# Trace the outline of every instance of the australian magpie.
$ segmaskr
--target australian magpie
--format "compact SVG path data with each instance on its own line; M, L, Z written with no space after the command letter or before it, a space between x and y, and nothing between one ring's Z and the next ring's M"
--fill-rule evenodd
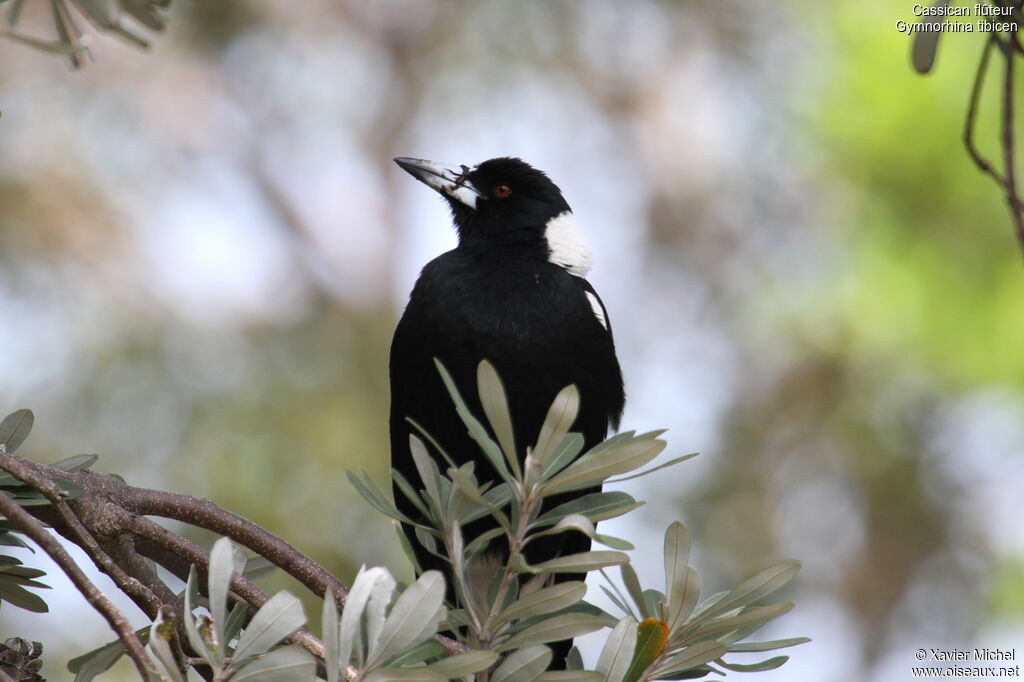
M608 312L586 276L591 266L591 249L559 188L543 173L517 158L494 158L476 166L452 165L405 157L394 159L399 166L443 196L451 209L459 245L424 266L395 332L390 353L391 412L390 427L392 466L412 482L419 480L409 449L410 418L423 427L457 463L473 461L478 482L499 481L497 474L467 433L435 367L434 357L443 362L473 413L484 419L476 388L477 365L485 358L494 365L506 388L518 450L534 444L551 402L562 388L575 383L581 397L580 411L572 430L584 435L586 448L599 444L619 421L625 402L622 376L615 352ZM541 537L527 547L526 560L533 563L589 549L591 540L579 532L570 532ZM407 533L421 568L447 571L447 566L420 546L407 526ZM466 542L497 525L488 516L463 528ZM394 496L401 512L415 519L420 515L397 489ZM595 490L574 491L546 501L548 509ZM554 666L559 668L572 642L554 644ZM507 557L507 547L490 547L498 561ZM559 575L558 580L581 579L579 575ZM443 472L444 461L433 451Z

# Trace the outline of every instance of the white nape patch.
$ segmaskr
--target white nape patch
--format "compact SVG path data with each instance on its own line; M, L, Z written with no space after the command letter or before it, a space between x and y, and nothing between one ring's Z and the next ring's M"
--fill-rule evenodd
M585 294L595 315L602 326L607 330L608 330L607 320L602 306L597 296L588 291Z
M579 277L585 277L592 267L592 253L590 245L583 234L571 211L566 211L547 221L545 235L550 252L549 262L561 266L572 274Z

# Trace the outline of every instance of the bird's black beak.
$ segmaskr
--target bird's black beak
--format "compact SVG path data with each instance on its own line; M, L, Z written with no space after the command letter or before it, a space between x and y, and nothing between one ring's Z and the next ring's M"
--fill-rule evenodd
M478 199L484 195L468 180L468 176L476 169L465 165L451 164L444 164L427 160L405 157L398 157L393 160L414 177L443 195L475 210Z

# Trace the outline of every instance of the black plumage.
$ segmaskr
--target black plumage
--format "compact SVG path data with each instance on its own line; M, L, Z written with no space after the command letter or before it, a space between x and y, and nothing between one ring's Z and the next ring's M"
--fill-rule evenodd
M478 481L498 481L497 474L467 433L434 365L435 356L444 364L475 415L484 415L476 391L477 364L485 358L493 364L506 387L517 448L521 454L535 441L550 404L561 388L575 383L581 396L579 416L572 429L583 434L588 449L605 439L609 426L616 428L624 405L623 383L606 310L585 276L590 264L589 250L558 187L543 173L516 158L494 158L475 167L449 166L416 159L398 158L397 164L447 198L459 236L458 246L425 265L393 337L390 360L391 400L390 429L393 467L411 481L419 481L407 444L413 429L406 417L422 425L458 463L473 460ZM532 563L589 549L590 540L580 532L570 532L540 538L527 547L526 559ZM447 566L423 549L406 528L422 569L447 570ZM496 524L488 516L463 529L467 542ZM414 518L420 515L397 489L394 494L400 511ZM582 489L546 501L545 509L594 491ZM568 643L556 646L556 663L567 653ZM507 553L507 548L492 541L492 551ZM443 472L443 459L433 452ZM558 576L563 580L582 576Z

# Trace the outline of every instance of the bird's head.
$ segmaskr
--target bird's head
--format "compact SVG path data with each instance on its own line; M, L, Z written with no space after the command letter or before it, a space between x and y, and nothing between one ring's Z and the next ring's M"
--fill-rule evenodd
M548 254L548 260L563 267L574 275L584 277L590 267L591 257L590 248L575 221L570 208L557 185L544 173L517 158L505 157L491 159L474 166L438 163L421 159L398 157L395 162L414 177L440 193L448 201L461 243L533 246Z

